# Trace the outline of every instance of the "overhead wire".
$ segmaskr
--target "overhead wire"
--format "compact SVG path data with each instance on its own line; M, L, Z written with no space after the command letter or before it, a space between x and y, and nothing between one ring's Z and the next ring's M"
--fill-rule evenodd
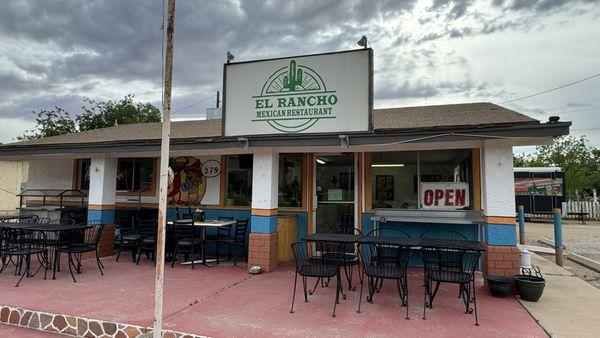
M537 96L558 90L564 88L595 78L599 76L600 76L600 73L598 73L588 77L569 83L540 92L524 96L514 99L502 102L500 102L500 104L504 104L522 100L525 99Z

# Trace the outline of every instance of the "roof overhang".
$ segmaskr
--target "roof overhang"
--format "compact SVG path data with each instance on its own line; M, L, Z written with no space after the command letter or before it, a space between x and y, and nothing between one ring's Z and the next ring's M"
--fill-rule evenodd
M415 143L437 142L476 141L495 139L514 140L513 145L532 145L546 143L543 139L565 135L569 133L570 122L522 124L460 127L450 128L432 128L425 130L381 130L370 133L349 133L346 139L348 148L364 146L387 145ZM0 158L18 158L22 156L79 154L134 153L156 152L160 150L160 140L155 138L150 140L140 140L87 143L76 143L37 145L7 145L0 147ZM252 148L271 147L340 147L340 134L305 134L261 136L247 137L247 145ZM222 149L242 148L241 139L228 137L211 138L171 139L171 151Z

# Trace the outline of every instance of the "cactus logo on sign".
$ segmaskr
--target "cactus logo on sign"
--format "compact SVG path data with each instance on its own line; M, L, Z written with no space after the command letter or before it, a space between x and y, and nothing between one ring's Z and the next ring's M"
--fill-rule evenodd
M307 66L297 64L295 60L291 60L289 66L278 69L270 75L262 87L260 95L252 96L254 103L254 117L253 122L262 123L267 123L273 128L281 132L290 133L302 132L310 128L322 119L331 119L336 118L334 109L339 100L334 91L328 90L321 76L314 70Z

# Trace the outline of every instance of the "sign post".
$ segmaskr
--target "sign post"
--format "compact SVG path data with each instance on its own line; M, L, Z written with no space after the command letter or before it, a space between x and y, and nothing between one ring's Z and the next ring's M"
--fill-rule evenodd
M166 231L166 210L167 204L169 148L170 144L170 118L173 62L173 50L175 7L175 0L168 0L168 11L167 36L165 62L163 101L163 115L161 139L159 204L157 238L156 260L155 283L155 304L153 328L153 337L158 338L162 337L162 318L163 296L164 272L165 235Z

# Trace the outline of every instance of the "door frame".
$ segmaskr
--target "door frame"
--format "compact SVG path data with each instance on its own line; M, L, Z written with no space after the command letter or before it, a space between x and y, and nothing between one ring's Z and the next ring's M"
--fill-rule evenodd
M362 180L362 170L358 169L361 164L360 157L358 152L316 152L312 154L309 165L311 166L312 170L309 176L309 184L311 188L306 190L313 196L308 196L310 203L308 211L309 215L308 234L312 234L316 233L317 225L317 219L316 215L318 206L317 189L316 182L317 184L317 157L324 155L340 155L343 153L352 154L354 167L354 178L353 183L354 199L353 204L354 208L354 227L359 229L360 221L359 219L362 214L361 205L358 200L362 198L359 194L359 186L362 186L359 180Z

